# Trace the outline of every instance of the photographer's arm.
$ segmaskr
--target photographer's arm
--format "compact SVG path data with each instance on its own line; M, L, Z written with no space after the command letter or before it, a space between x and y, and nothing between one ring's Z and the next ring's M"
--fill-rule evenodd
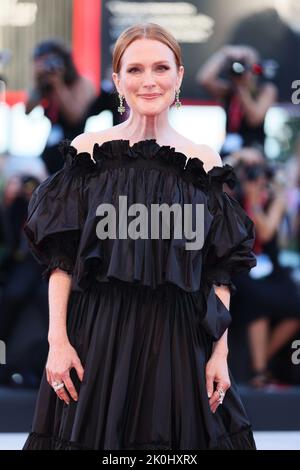
M236 168L239 164L243 163L247 165L260 165L264 164L264 158L260 150L256 148L252 147L243 147L237 151L233 152L227 156L223 160L223 164L228 164Z
M87 79L81 76L72 86L68 86L61 80L53 81L54 88L53 92L62 114L68 122L70 124L77 124L83 117L89 105L96 96L95 90L91 82Z
M258 236L263 243L267 243L273 237L277 230L279 226L283 216L286 210L287 202L286 195L282 189L278 188L279 189L275 192L275 196L268 209L267 212L264 211L260 203L259 198L255 197L250 200L250 216L255 224L256 232ZM257 195L259 194L259 190L254 188L253 192ZM255 182L248 182L247 185L255 185Z
M264 122L265 116L269 108L276 102L277 96L277 89L272 83L265 84L258 97L254 99L251 95L249 88L241 83L236 85L236 90L241 100L245 114L245 118L250 125L256 126L261 124Z
M285 201L281 197L277 197L272 203L267 213L263 213L260 209L254 209L253 221L255 222L257 233L264 244L269 241L273 236L277 230L284 214L286 205Z
M225 80L218 77L219 73L226 63L228 59L229 55L228 48L225 46L213 54L204 64L199 70L196 76L196 81L201 85L208 91L217 99L222 99L229 92L230 88L230 84Z

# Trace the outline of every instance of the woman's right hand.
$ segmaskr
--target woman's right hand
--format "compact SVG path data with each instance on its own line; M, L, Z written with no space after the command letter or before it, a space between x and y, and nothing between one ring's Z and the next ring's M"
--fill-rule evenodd
M67 339L64 341L53 344L50 343L49 351L46 366L46 370L47 380L52 388L55 381L57 384L64 383L64 387L56 391L56 393L60 399L65 401L66 405L70 403L70 395L76 402L78 399L78 394L72 381L70 375L70 370L74 367L81 382L83 378L84 370L76 351Z

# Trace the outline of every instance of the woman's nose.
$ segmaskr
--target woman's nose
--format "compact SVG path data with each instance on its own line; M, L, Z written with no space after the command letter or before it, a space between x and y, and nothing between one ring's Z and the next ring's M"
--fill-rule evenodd
M153 73L153 71L145 71L144 75L143 76L143 84L148 86L150 85L154 85L156 84L155 79Z

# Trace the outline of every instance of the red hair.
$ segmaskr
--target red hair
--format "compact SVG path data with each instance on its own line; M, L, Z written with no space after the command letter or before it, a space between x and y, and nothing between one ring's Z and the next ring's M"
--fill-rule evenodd
M145 38L159 41L168 46L173 51L177 68L178 69L182 65L181 49L179 44L172 34L160 25L153 23L146 23L142 24L137 24L130 27L123 31L118 38L114 46L113 52L112 67L114 73L119 73L121 66L121 59L127 47L135 40Z

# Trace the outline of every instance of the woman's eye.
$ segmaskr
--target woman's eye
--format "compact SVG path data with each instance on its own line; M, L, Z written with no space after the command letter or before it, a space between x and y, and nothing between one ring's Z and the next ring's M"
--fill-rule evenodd
M160 65L159 67L158 65L158 69L163 70L167 70L170 68L164 65ZM129 69L128 71L129 73L140 70L136 67L133 67Z

